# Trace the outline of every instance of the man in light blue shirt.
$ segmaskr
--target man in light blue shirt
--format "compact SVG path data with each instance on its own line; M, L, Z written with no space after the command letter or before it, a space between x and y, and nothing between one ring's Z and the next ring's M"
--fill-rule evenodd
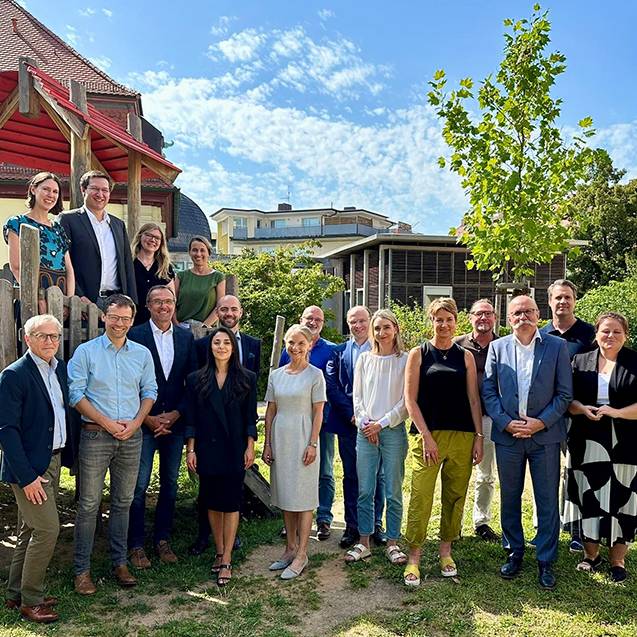
M96 588L90 576L90 560L93 547L96 519L101 500L106 470L110 472L110 510L109 525L110 549L115 578L122 587L131 587L137 583L127 567L127 535L130 509L139 469L142 440L141 426L157 397L157 386L152 355L147 348L126 338L133 321L136 309L134 302L126 295L114 294L106 301L104 314L105 334L79 346L68 365L69 387L69 401L83 417L79 451L80 491L75 528L74 572L76 593L86 595L95 594Z

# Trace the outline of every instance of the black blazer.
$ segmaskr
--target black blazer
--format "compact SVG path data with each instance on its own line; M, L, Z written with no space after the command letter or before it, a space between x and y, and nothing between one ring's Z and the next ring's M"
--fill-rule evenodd
M77 296L85 296L95 303L99 295L101 279L101 257L96 236L85 208L84 207L61 214L59 220L70 240L70 257L75 271L76 291ZM121 291L133 299L135 303L138 303L134 269L130 244L124 222L113 215L110 215L110 225L115 244L118 262L117 267Z
M227 395L227 383L221 391L213 378L211 395L205 399L195 390L197 373L190 374L187 379L187 419L186 438L195 437L195 450L197 457L197 473L204 475L235 474L244 470L244 457L248 435L257 440L257 422L256 375L248 370L250 381L250 391L240 400Z
M190 331L173 325L174 360L168 379L165 378L152 332L150 320L140 325L132 328L127 335L131 340L147 347L150 351L154 362L158 391L158 395L149 415L155 415L177 409L182 416L173 426L173 431L181 433L185 426L186 401L185 388L186 377L197 368L194 344L194 337Z
M54 412L46 386L36 364L28 353L0 372L0 447L2 451L2 462L0 468L0 480L24 487L43 474L51 462L53 440ZM72 467L75 454L77 436L72 423L68 400L68 388L66 364L58 359L56 374L61 387L66 411L66 443L62 453L62 465Z
M257 376L257 381L259 375L261 360L261 339L256 338L240 331L240 342L242 350L243 362L243 366ZM210 345L210 336L208 335L195 341L198 366L200 368L206 365L208 352Z

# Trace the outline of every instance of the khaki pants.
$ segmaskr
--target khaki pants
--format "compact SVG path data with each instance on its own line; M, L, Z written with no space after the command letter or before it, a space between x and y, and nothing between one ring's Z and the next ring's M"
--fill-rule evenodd
M456 540L460 535L463 512L467 490L472 470L472 454L474 433L444 430L431 432L438 447L439 455L439 462L428 466L423 462L422 435L411 436L410 451L412 462L411 496L408 511L405 537L410 548L420 548L427 537L427 530L432 509L434 492L438 473L441 472L441 502L442 506L440 528L440 541L449 542Z
M28 501L22 488L15 484L11 484L18 507L18 521L17 540L8 575L7 598L16 601L20 598L23 606L34 606L40 604L43 600L45 574L54 551L59 532L59 519L56 501L60 475L60 454L55 454L43 476L49 482L43 485L48 500L39 505Z

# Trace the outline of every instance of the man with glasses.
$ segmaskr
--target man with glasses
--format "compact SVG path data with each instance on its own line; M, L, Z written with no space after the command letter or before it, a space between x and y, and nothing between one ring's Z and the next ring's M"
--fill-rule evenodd
M197 368L193 334L189 331L174 325L172 321L175 311L175 294L169 286L157 285L149 290L146 299L146 306L150 313L150 320L131 329L128 335L129 339L144 346L151 352L158 389L157 398L142 427L142 446L139 472L129 516L128 537L129 558L135 568L148 568L152 565L144 550L144 525L146 493L150 483L155 452L159 454L159 493L155 513L153 545L161 563L174 563L179 560L168 543L171 535L177 492L177 482L184 443L184 425L182 416L185 412L185 377Z
M44 597L44 581L47 568L54 552L59 531L59 517L56 503L61 465L69 467L73 464L73 436L68 410L67 376L65 363L56 358L63 327L54 316L45 314L30 318L24 325L25 339L28 349L25 355L4 369L0 375L0 446L2 453L0 480L9 483L18 506L18 525L17 540L9 570L6 600L7 609L19 608L23 617L37 623L48 623L58 620L58 615L53 608L57 600L51 597Z
M90 574L90 562L93 546L96 523L107 469L110 476L110 503L109 528L110 550L114 576L122 587L133 587L137 582L127 568L127 535L130 509L138 476L142 443L141 426L157 398L157 385L152 356L147 348L126 338L137 309L133 300L125 295L117 294L106 299L104 316L105 334L78 346L68 366L70 404L81 414L82 420L79 453L80 490L75 527L74 568L76 593L89 596L97 591Z
M540 334L537 327L539 312L535 302L530 296L520 295L511 300L508 309L508 317L513 333L491 343L488 351L482 388L482 395L487 412L493 421L491 436L496 448L496 457L501 487L501 522L503 533L503 544L509 555L507 562L499 570L504 579L513 579L521 571L525 546L521 515L521 504L527 462L530 469L538 515L536 554L539 572L539 585L545 589L553 589L556 582L552 566L557 557L559 530L558 496L560 469L560 444L566 437L564 415L572 399L572 375L566 342L554 336Z
M70 240L70 256L75 270L76 286L76 294L85 300L97 303L100 308L104 309L106 299L113 294L121 292L137 302L136 282L129 240L124 222L106 212L106 207L109 201L112 187L110 177L105 173L98 171L89 171L80 177L80 187L84 200L84 206L60 215L60 221Z
M484 437L484 450L483 459L476 468L474 504L473 513L473 523L476 535L485 541L497 542L500 538L489 524L491 520L491 509L495 488L496 479L495 456L495 447L491 439L492 419L487 415L483 403L482 408L482 430ZM470 320L472 327L472 332L455 338L455 342L472 353L476 364L479 385L481 389L489 344L497 337L494 332L496 318L493 305L488 299L480 299L473 304L470 310Z

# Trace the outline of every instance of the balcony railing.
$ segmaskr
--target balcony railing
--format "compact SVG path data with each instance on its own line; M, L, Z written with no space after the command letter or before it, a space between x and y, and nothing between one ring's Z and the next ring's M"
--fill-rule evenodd
M256 228L253 236L249 236L246 228L234 228L232 232L232 240L238 240L301 238L333 237L338 236L359 236L364 237L379 233L387 233L388 229L377 228L362 224L332 224L334 225L316 226L292 226L273 228Z

